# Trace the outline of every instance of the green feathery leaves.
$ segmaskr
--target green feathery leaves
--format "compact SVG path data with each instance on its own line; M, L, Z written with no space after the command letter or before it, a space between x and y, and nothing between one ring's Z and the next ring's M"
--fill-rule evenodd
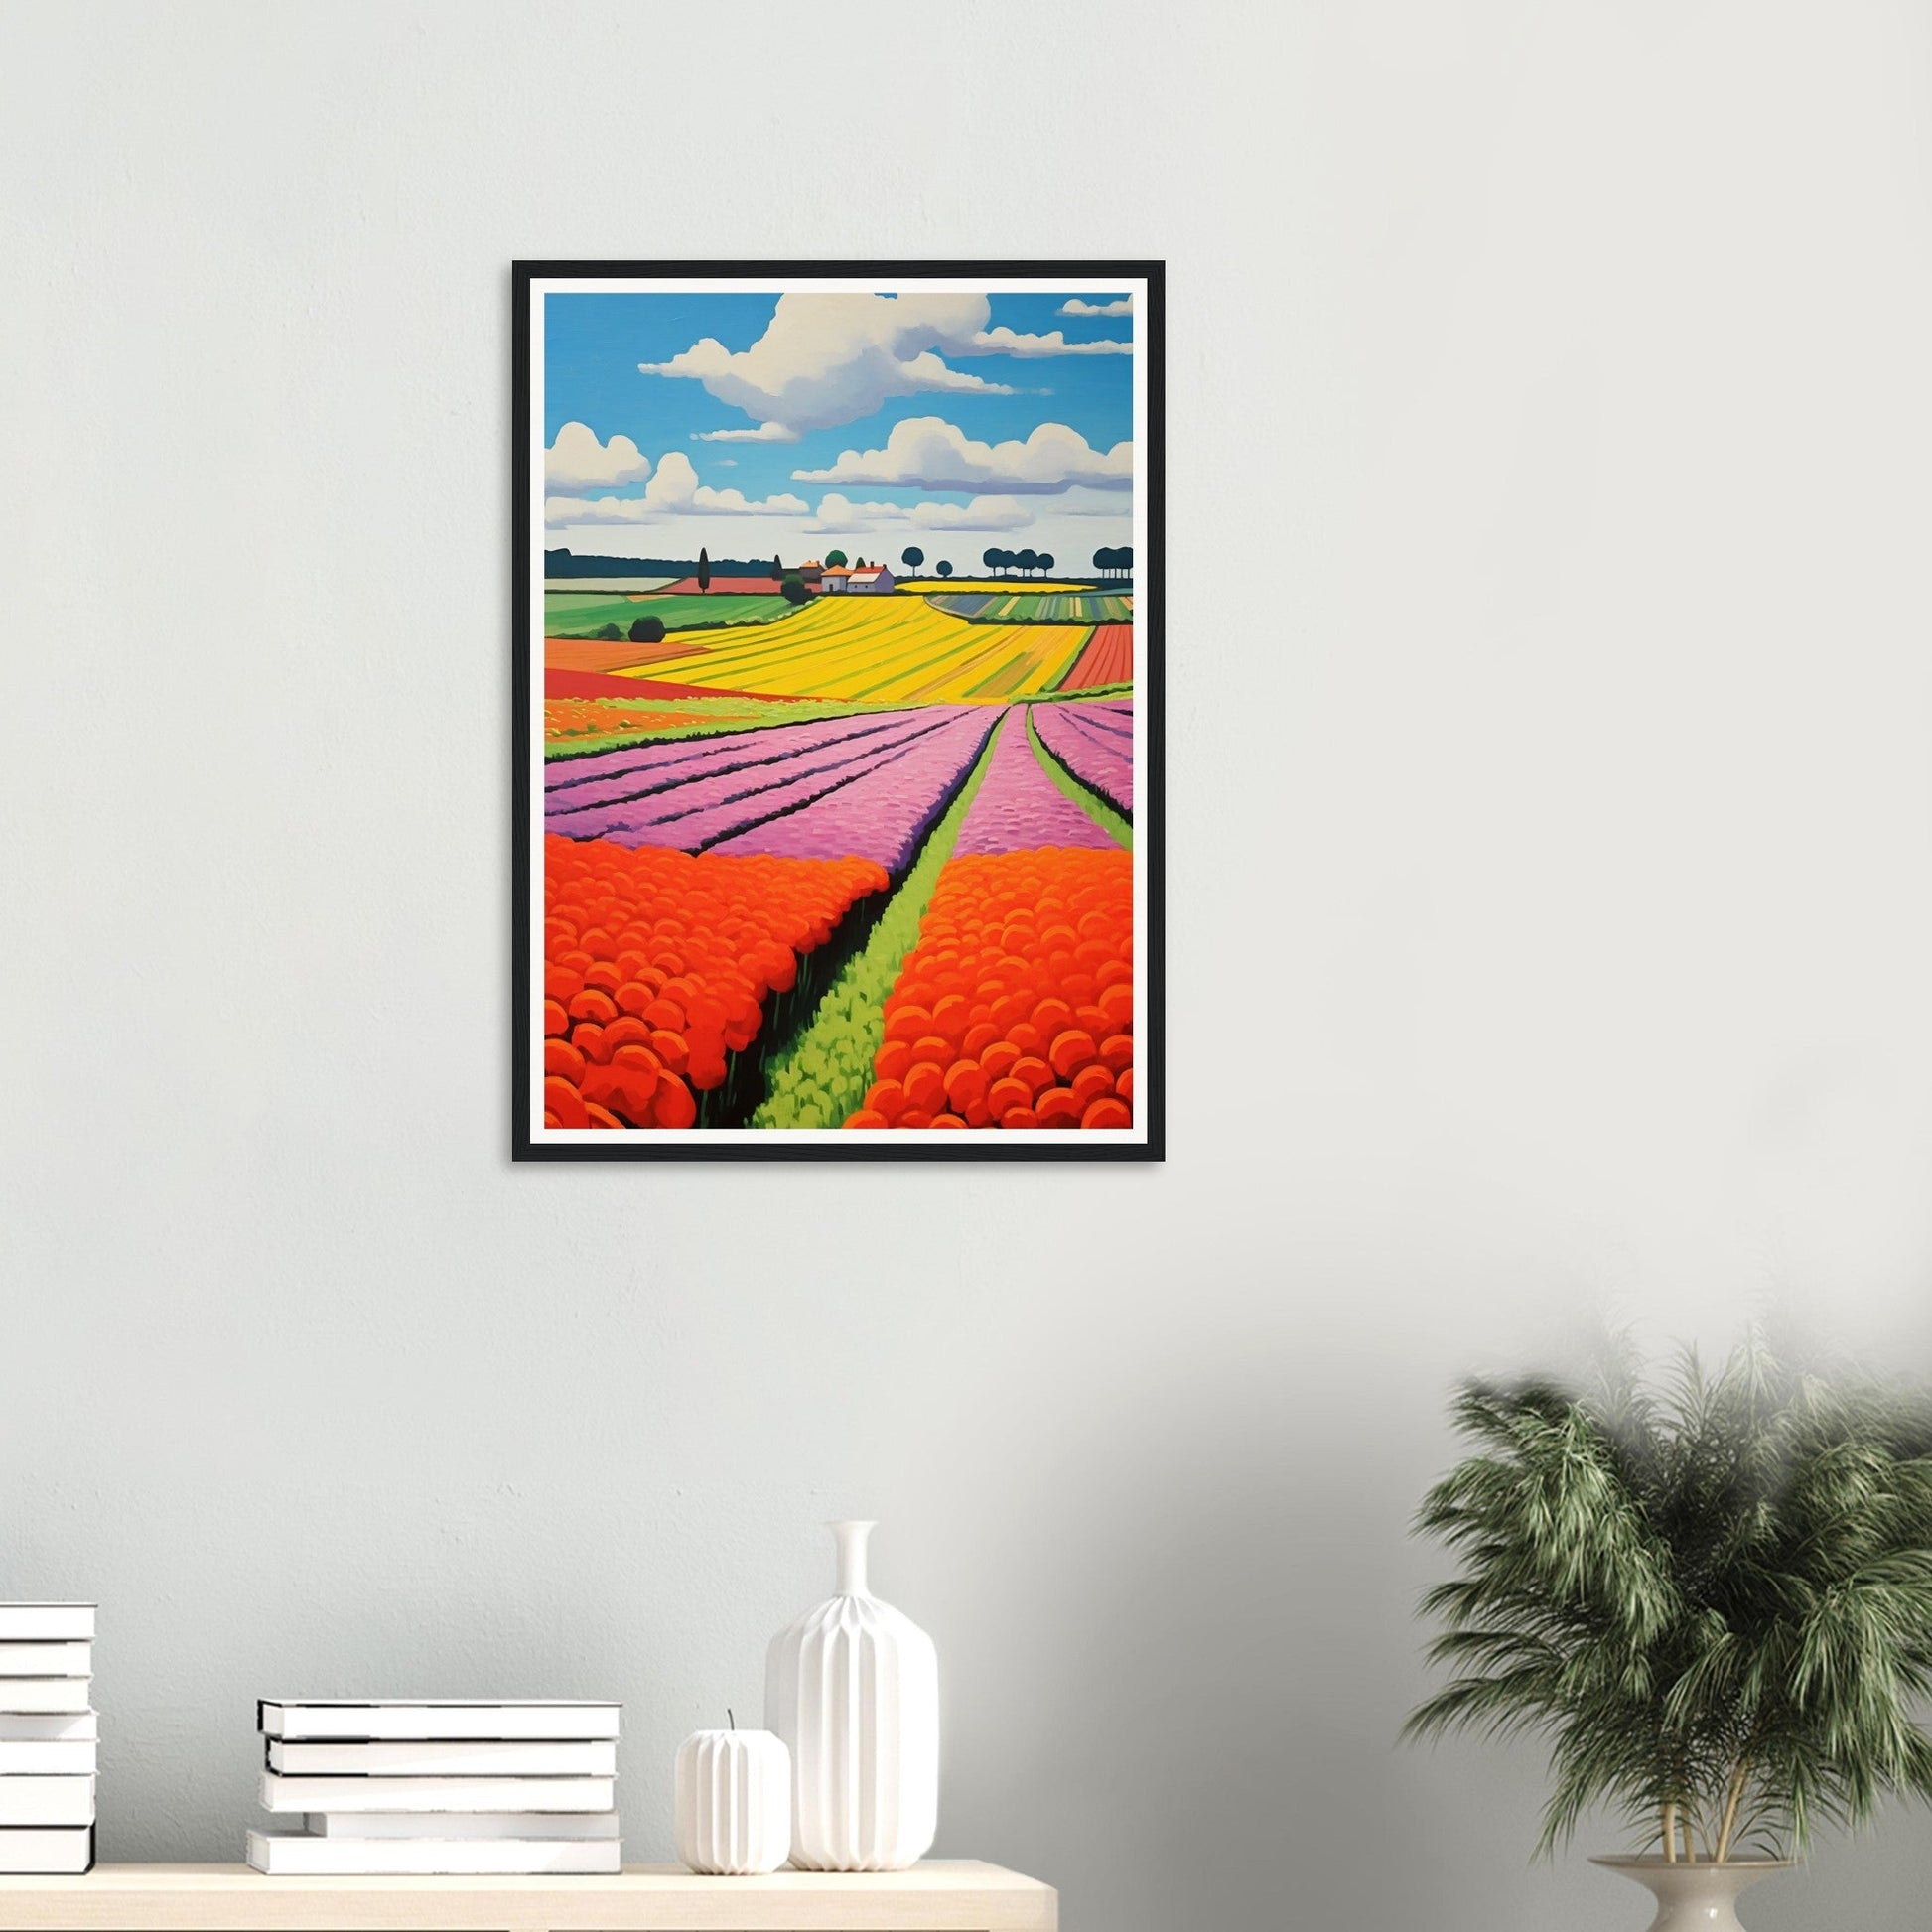
M1454 1553L1459 1574L1427 1592L1421 1612L1440 1628L1427 1653L1450 1680L1411 1716L1404 1735L1539 1736L1549 1745L1554 1783L1538 1848L1549 1853L1597 1805L1612 1805L1669 1857L1732 1858L1751 1846L1803 1853L1816 1822L1861 1826L1889 1794L1932 1798L1932 1747L1913 1719L1932 1691L1932 1401L1863 1381L1828 1382L1783 1362L1753 1333L1715 1377L1687 1350L1654 1389L1627 1348L1616 1352L1587 1389L1546 1382L1466 1386L1453 1402L1452 1424L1475 1449L1426 1494L1415 1527Z

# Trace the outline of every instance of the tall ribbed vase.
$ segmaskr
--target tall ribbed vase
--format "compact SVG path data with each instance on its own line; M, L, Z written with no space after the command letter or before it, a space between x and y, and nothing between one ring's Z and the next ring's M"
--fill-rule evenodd
M790 1749L793 1770L792 1864L807 1869L865 1871L901 1869L912 1864L930 1848L936 1831L938 1748L937 1660L932 1640L906 1617L869 1593L866 1560L870 1521L830 1524L838 1550L838 1593L773 1639L767 1659L766 1724Z

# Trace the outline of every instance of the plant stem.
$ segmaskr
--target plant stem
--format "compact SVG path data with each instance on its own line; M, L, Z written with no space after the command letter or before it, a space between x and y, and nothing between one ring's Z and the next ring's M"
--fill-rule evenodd
M1731 1775L1717 1844L1717 1861L1722 1863L1728 1859L1739 1808L1745 1792L1750 1766L1749 1756L1745 1755L1739 1757Z
M1666 1803L1662 1808L1662 1831L1666 1863L1678 1863L1676 1840L1676 1820L1677 1808L1675 1803Z
M1696 1863L1697 1860L1692 1820L1687 1811L1681 1818L1681 1831L1686 1862Z

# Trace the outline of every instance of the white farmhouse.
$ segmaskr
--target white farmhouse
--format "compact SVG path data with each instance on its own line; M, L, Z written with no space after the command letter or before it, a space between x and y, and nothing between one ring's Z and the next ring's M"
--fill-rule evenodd
M896 581L888 566L879 565L853 569L833 565L823 571L822 588L825 593L855 593L877 594L894 592Z

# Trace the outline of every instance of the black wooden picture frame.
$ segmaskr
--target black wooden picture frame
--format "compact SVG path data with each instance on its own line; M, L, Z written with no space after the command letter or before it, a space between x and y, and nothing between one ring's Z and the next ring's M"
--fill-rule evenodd
M1165 1159L1165 264L1159 261L978 262L974 261L714 262L530 261L512 264L511 600L512 618L511 786L512 947L511 1091L513 1160L692 1160L1160 1161ZM1132 817L1134 846L1144 853L1134 916L1143 1003L1133 1033L1132 1134L970 1131L962 1133L813 1132L728 1128L682 1134L636 1131L560 1136L535 1111L542 1044L533 976L533 775L544 759L532 651L542 663L542 639L532 637L533 595L542 544L533 497L533 434L532 302L559 283L690 281L765 284L775 293L796 282L850 281L857 290L888 294L925 281L975 282L1023 280L1090 289L1118 283L1135 287L1133 353L1142 358L1143 388L1134 451L1133 485L1144 503L1143 543L1132 564L1133 615L1140 654L1132 697L1143 761Z

